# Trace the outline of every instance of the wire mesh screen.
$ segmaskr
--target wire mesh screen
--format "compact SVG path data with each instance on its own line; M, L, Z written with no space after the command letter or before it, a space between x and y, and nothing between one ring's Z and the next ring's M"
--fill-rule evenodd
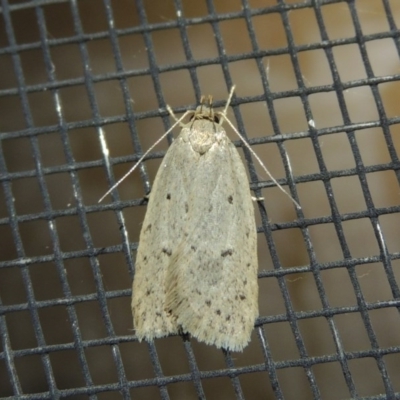
M400 398L400 207L399 203L400 89L400 2L396 0L135 0L49 0L21 1L1 0L0 57L0 333L0 398L151 399L369 399ZM281 185L302 205L299 211L266 175L227 127L246 164L253 194L265 200L255 204L258 239L260 313L249 346L241 353L230 353L179 335L139 343L134 334L130 304L135 255L146 206L145 196L150 192L158 166L173 138L173 134L148 155L144 163L99 205L97 200L173 124L165 106L169 104L178 115L196 104L202 94L213 94L216 108L224 105L231 85L237 85L228 116Z

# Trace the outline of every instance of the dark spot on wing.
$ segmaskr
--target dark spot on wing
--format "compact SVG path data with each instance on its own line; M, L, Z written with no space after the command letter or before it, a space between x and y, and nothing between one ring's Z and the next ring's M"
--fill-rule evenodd
M224 257L229 256L227 255L231 255L233 254L233 250L232 249L228 249L226 250L221 252L221 256Z
M221 315L221 310L217 309L219 310L216 310L216 314L219 315Z
M146 232L150 231L151 233L152 225L153 224L149 224L145 229L144 232Z
M209 212L212 212L213 208L213 207L212 203L209 208Z
M171 199L171 195L169 192L166 197L169 201Z
M210 307L211 305L211 301L210 300L206 300L205 304Z
M197 249L197 247L193 245L192 244L191 249L194 251L198 250Z
M187 214L189 210L189 206L187 202L185 202L185 211Z
M228 321L232 318L231 317L229 314L226 318L226 321Z
M239 296L240 300L242 300L242 301L246 299L246 296L242 295Z
M168 255L169 256L171 256L172 252L171 250L167 248L163 248L162 251L164 253Z
M181 299L177 304L177 306L179 306L183 303L183 299Z
M228 201L231 205L233 202L233 196L231 195L229 196L228 197Z

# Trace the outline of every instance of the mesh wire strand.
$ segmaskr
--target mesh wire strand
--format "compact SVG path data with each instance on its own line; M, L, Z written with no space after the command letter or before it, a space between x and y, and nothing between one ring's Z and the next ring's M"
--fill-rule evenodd
M34 169L9 172L7 167L4 146L0 147L0 175L7 217L0 219L0 226L9 226L15 249L15 257L10 260L0 260L0 269L18 267L21 274L27 302L3 305L0 294L0 329L2 344L0 355L14 398L37 399L85 395L94 400L100 393L119 392L121 397L130 398L132 389L153 386L158 388L160 399L170 399L170 384L192 381L197 398L206 398L204 382L212 378L225 377L229 379L236 399L246 398L240 378L246 374L267 372L275 398L284 398L285 389L280 382L279 371L291 368L300 368L304 371L312 398L323 398L314 369L316 365L334 362L339 363L350 398L362 398L349 365L352 360L371 358L377 365L383 390L380 394L364 395L368 399L400 398L400 392L396 392L395 377L390 375L385 359L387 355L400 353L400 345L381 348L370 317L371 311L392 308L398 311L400 294L392 263L400 258L400 252L390 252L382 234L379 216L400 213L400 206L376 208L367 181L367 174L392 170L400 182L400 165L390 128L400 122L400 117L388 118L378 88L378 84L399 80L399 75L375 77L366 50L366 43L379 39L392 39L398 54L400 53L399 34L388 0L382 0L390 30L364 36L361 28L355 0L343 2L349 9L355 33L353 37L331 40L328 35L321 10L323 6L342 2L338 0L319 0L288 3L278 0L275 6L253 9L247 0L241 1L242 11L218 14L211 0L206 0L207 16L192 18L181 17L161 23L150 23L147 18L145 4L140 0L136 1L138 25L122 29L115 29L112 1L102 0L109 30L95 33L84 33L77 1L36 1L15 3L1 0L1 11L7 42L0 50L0 56L10 56L15 76L15 86L0 90L0 98L18 96L23 110L25 129L0 132L1 144L21 137L30 141ZM265 208L260 207L261 223L257 232L264 233L274 268L259 273L259 278L276 278L284 300L285 314L259 317L256 325L259 353L258 362L248 366L237 366L231 354L224 352L225 368L207 371L199 367L191 342L185 340L184 345L190 372L168 375L164 374L155 343L141 345L147 346L154 372L154 378L132 380L127 377L120 345L136 340L130 332L123 336L116 333L111 319L108 302L122 297L129 298L131 290L106 290L97 256L122 252L132 277L134 269L134 260L131 254L138 247L128 239L123 210L141 204L141 200L121 201L116 190L109 204L85 205L78 173L91 168L105 168L110 186L114 183L113 169L114 165L137 161L143 152L137 131L136 121L161 116L166 130L170 125L160 74L187 69L197 98L202 94L197 69L204 66L217 64L221 66L226 87L234 85L229 67L232 62L249 59L255 60L261 79L263 96L234 97L231 104L238 130L245 134L246 129L238 105L265 101L275 135L248 140L250 144L277 143L287 179L279 179L279 183L288 187L293 198L300 202L297 190L298 184L320 181L326 192L331 215L307 219L300 209L294 221L271 224ZM276 100L294 97L301 99L306 121L314 120L308 97L313 94L335 91L344 125L318 129L310 125L308 131L282 135L273 104ZM94 128L101 142L106 127L121 122L128 124L136 154L111 159L104 154L101 160L75 162L68 135L72 129ZM300 267L282 268L273 238L273 232L292 228L301 229L310 264ZM356 274L356 265L382 262L393 299L371 303L366 301ZM370 220L379 249L379 255L360 258L352 256L343 229L343 222L365 218ZM355 161L355 168L330 171L324 161L320 140L321 136L339 133L346 132ZM304 85L298 58L300 52L318 49L324 50L332 75L333 85L310 87ZM280 12L288 43L287 47L268 51L259 47L252 20L256 16ZM293 306L286 279L291 273L312 273L322 306L317 310L297 311ZM320 273L336 268L347 268L357 304L345 307L331 307ZM333 353L310 357L298 323L310 318L326 318L335 349ZM381 127L391 161L385 164L365 166L355 137L356 130ZM291 58L298 89L281 92L272 92L262 58L274 54L286 54ZM39 311L53 306L65 306L73 335L73 342L60 344L47 344ZM115 212L121 235L121 244L99 249L93 242L88 221L89 214L111 210ZM344 214L340 212L332 186L332 179L344 177L358 176L367 210ZM30 273L30 265L53 262L61 283L63 298L37 301ZM338 262L318 263L308 228L320 224L333 224L343 257ZM275 361L263 327L276 322L289 322L299 356L294 360ZM362 86L369 86L380 118L367 123L353 123L349 115L344 95L347 90ZM52 254L27 257L19 229L20 224L39 220L45 221L51 234ZM158 66L152 36L153 32L178 28L186 62ZM92 119L67 122L62 113L59 94L60 89L84 84L92 114ZM285 142L309 137L316 156L319 172L295 177L292 173ZM335 322L334 317L357 312L360 316L371 348L358 351L346 351ZM60 389L54 374L51 355L57 352L70 350L75 353L79 361L83 381L80 387ZM343 83L339 76L333 54L334 47L357 44L366 73L365 78ZM58 80L53 67L51 50L67 43L77 45L82 62L82 77ZM20 215L14 206L13 181L35 177L42 196L43 208L40 212ZM313 8L322 41L304 45L296 45L289 19L290 11ZM227 55L220 29L221 22L240 18L245 21L252 48L251 53ZM112 80L119 80L126 115L104 117L99 110L94 85ZM124 70L118 39L134 33L141 33L147 51L148 69ZM48 391L28 394L24 389L16 365L19 359L31 355L40 356ZM86 350L109 345L117 373L117 382L98 384L93 379ZM105 338L85 340L82 336L76 308L77 303L98 302L106 331ZM134 112L127 80L138 76L151 76L157 98L158 110ZM86 257L93 273L95 291L90 294L74 295L68 282L65 261ZM73 17L72 36L60 38L49 38L44 10L45 6L68 2ZM219 57L199 60L195 59L188 34L188 27L205 23L210 24L215 37ZM62 252L55 221L61 217L78 216L85 244L85 250ZM6 316L27 311L31 319L36 345L25 349L14 350ZM45 177L61 173L69 174L76 205L66 209L53 209ZM36 126L33 119L28 94L51 90L58 120L56 125ZM92 74L87 42L109 39L115 63L115 73ZM24 9L33 9L36 15L40 41L20 45L16 38L12 18L13 13ZM64 165L45 167L41 161L40 136L57 132L61 137L66 161ZM21 62L21 53L38 49L42 50L47 82L27 85ZM259 181L249 153L244 149L253 191L259 196L262 189L274 186L272 182ZM146 192L150 191L151 181L145 166L140 165L140 175ZM180 0L173 0L175 11L184 9ZM147 159L160 157L160 153L151 153ZM181 106L176 111L185 111L187 107Z

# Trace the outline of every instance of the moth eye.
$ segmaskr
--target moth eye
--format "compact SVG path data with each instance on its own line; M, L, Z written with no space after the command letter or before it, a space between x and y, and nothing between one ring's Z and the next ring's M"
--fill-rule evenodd
M219 123L220 122L220 118L216 115L214 117L214 121L215 123Z

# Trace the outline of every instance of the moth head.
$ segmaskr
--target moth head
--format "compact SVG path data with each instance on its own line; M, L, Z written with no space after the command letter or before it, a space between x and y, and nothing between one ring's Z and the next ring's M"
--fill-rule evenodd
M212 104L213 97L209 95L210 96L202 96L200 100L200 104L193 113L190 118L191 121L204 119L215 123L219 123L220 119L217 113L215 113Z

